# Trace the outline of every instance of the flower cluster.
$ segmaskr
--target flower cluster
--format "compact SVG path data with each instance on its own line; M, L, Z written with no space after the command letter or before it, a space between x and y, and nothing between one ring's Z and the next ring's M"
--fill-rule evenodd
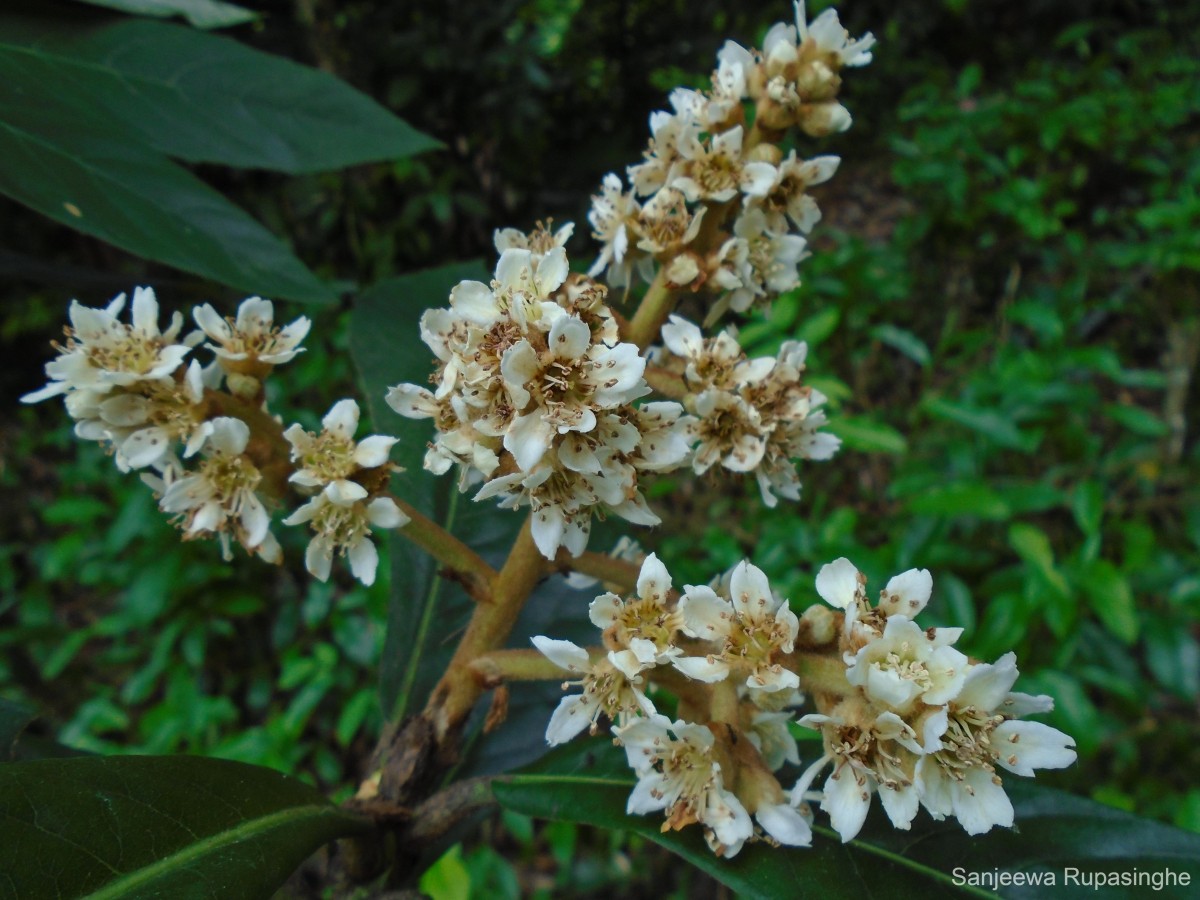
M864 577L844 557L822 568L817 579L817 591L831 605L845 611L839 643L851 689L821 713L803 717L800 723L821 730L826 752L806 772L793 792L793 803L809 797L809 786L826 767L833 767L822 792L815 794L844 841L854 838L864 822L872 795L877 793L895 828L907 829L921 805L937 820L953 815L971 835L1013 824L1013 809L996 768L1031 777L1036 768L1063 768L1075 761L1074 741L1061 731L1020 717L1051 710L1052 698L1012 692L1018 673L1013 652L993 664L973 662L953 647L961 628L921 628L912 621L930 599L933 581L927 570L911 570L889 580L874 608L867 603Z
M777 495L793 500L799 499L801 486L792 459L824 460L831 458L841 444L836 436L819 430L825 423L823 394L801 383L808 347L802 342L786 341L776 357L747 359L730 329L706 340L697 326L676 315L661 331L665 347L657 352L656 360L682 376L687 392L684 405L697 419L692 431L698 443L692 461L695 473L702 474L716 464L736 472L754 472L765 504L776 506Z
M122 293L102 309L91 309L72 300L69 310L70 326L65 329L66 344L54 346L60 354L44 367L50 384L21 398L24 403L35 403L61 394L79 437L108 444L121 471L150 467L161 469L174 465L173 446L182 443L188 456L200 450L212 429L205 427L201 410L207 380L197 361L184 368L183 361L197 341L195 337L179 340L184 318L176 312L165 332L159 329L159 306L151 288L135 289L129 325L118 320L128 298Z
M645 361L634 344L620 342L603 286L586 277L570 274L563 244L569 229L553 235L541 228L529 237L507 231L498 234L499 261L491 284L464 280L451 291L448 308L430 310L421 319L421 336L439 361L431 389L407 383L391 388L386 399L400 415L433 419L438 433L425 458L425 468L439 474L458 464L464 487L483 481L474 499L499 498L502 508L531 507L533 536L543 555L552 559L561 546L577 557L586 547L594 512L607 511L644 526L660 522L647 505L638 482L644 472L668 471L684 463L689 451L688 430L690 421L679 404L670 401L632 405L650 391L644 379Z
M552 716L545 736L552 745L567 741L607 717L639 780L628 801L629 814L665 810L667 829L700 823L714 852L731 857L750 839L807 847L811 839L810 801L819 801L844 841L857 835L876 792L895 827L907 829L921 804L938 820L953 814L971 835L1012 823L1012 809L995 769L1031 776L1035 768L1060 768L1074 761L1073 741L1057 729L1019 717L1051 710L1051 698L1011 692L1017 673L1013 653L992 664L973 662L953 646L962 629L922 629L912 621L931 597L932 579L926 570L911 570L890 580L875 607L867 605L862 575L844 558L821 568L816 584L819 595L842 612L815 604L800 618L772 590L763 572L745 561L709 586L688 586L676 597L667 570L653 553L644 559L633 598L604 593L590 604L590 619L601 630L603 647L589 651L570 642L534 637L535 646L558 666L578 676L579 693L566 696ZM788 727L792 723L821 730L825 750L785 793L776 774L785 766L800 764L798 746ZM790 709L804 703L798 671L826 673L810 682L819 712L796 719ZM660 715L648 690L653 683L678 695L678 721ZM821 792L810 789L819 774L832 767Z
M851 40L832 9L808 24L803 2L796 4L796 25L778 23L767 32L762 50L749 50L729 40L721 50L709 91L678 88L670 96L671 111L655 112L650 119L651 138L643 161L628 168L628 189L616 173L606 176L588 217L602 249L589 274L605 272L612 287L629 286L636 276L649 282L658 262L668 288L713 295L708 323L730 309L741 313L797 286L799 263L807 256L805 236L821 216L808 188L830 179L838 166L837 156L800 159L793 149L785 156L779 144L787 130L796 127L813 138L848 129L852 118L837 100L841 69L869 63L874 37Z
M545 736L551 744L563 743L588 728L595 734L602 714L617 726L614 731L639 779L627 806L631 814L665 810L668 829L699 823L715 853L731 857L758 832L775 842L803 846L812 840L808 820L790 801L772 772L798 759L796 743L788 731L786 707L802 703L796 674L781 664L793 649L800 624L786 603L772 594L763 572L745 562L710 586L686 586L682 596L675 595L667 568L652 553L643 561L633 598L606 593L595 598L588 609L592 623L601 630L604 648L590 652L569 642L535 636L533 644L555 664L580 678L563 686L579 686L580 693L566 695L552 716ZM678 721L660 715L646 692L650 677L682 678ZM733 703L726 721L693 720L707 708L715 690L724 690Z
M322 421L323 430L317 434L306 431L296 423L282 434L291 446L291 458L296 467L289 480L303 491L316 492L314 497L283 521L288 525L308 523L314 534L306 552L306 565L309 572L321 581L329 579L333 555L348 556L352 574L367 586L373 584L379 555L370 539L371 527L396 528L410 521L391 497L383 496L393 467L388 464L388 454L398 438L373 434L356 443L354 437L359 423L360 411L355 400L339 400Z
M254 296L241 303L234 318L224 318L206 303L192 311L197 330L181 338L185 318L177 312L166 330L160 330L158 303L151 288L135 289L129 325L118 320L127 299L121 294L102 310L71 303L66 342L45 369L51 383L22 399L31 403L62 394L79 436L108 446L120 470L148 469L142 478L158 492L160 509L172 517L187 538L216 537L227 560L234 542L270 562L281 561L281 547L271 531L271 508L286 500L288 481L301 495L317 494L285 520L286 524L310 523L315 535L306 554L309 571L324 581L334 554L348 555L355 576L370 585L377 565L377 554L369 539L371 527L396 527L408 521L392 499L383 496L390 468L386 458L396 438L375 436L354 443L359 414L354 401L340 401L324 420L324 431L314 436L297 425L282 433L278 421L266 412L263 381L278 366L294 360L311 325L306 317L277 328L272 302ZM200 344L214 355L209 366L186 358Z

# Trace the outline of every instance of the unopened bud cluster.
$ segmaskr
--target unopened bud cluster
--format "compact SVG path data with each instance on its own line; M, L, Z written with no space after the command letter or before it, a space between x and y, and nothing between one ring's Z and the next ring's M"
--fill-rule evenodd
M159 306L151 288L134 291L130 324L119 321L127 299L123 293L102 310L71 303L65 344L57 346L59 356L46 365L49 385L21 399L30 403L62 395L79 437L106 445L120 470L140 469L159 496L159 507L182 529L185 539L216 537L228 559L234 542L274 564L282 560L280 544L271 531L271 511L312 493L317 495L285 520L285 524L310 523L314 534L307 557L309 571L324 581L335 553L348 555L353 573L368 585L374 578L378 555L368 538L371 526L398 527L407 519L392 500L384 496L390 467L386 458L395 438L375 436L354 444L359 411L353 400L341 401L325 420L322 435L309 435L296 425L285 432L267 409L263 384L276 367L294 359L311 324L304 316L282 328L275 326L273 303L254 296L241 303L235 319L225 319L206 303L192 313L198 329L181 338L184 318L177 312L165 332L159 328ZM208 366L187 357L200 345L213 354Z
M589 274L605 273L611 287L628 287L637 278L651 282L658 266L666 288L710 296L707 325L727 311L746 312L799 285L798 265L808 254L806 236L821 215L807 188L830 179L840 160L830 155L804 160L781 146L790 128L815 138L849 128L850 113L837 101L843 68L864 65L871 60L872 35L852 41L831 9L808 24L803 3L796 4L796 24L778 23L767 32L762 50L749 50L731 41L721 48L709 91L678 88L670 95L671 111L654 112L650 120L652 136L642 162L628 167L628 189L617 174L606 175L588 218L602 249Z

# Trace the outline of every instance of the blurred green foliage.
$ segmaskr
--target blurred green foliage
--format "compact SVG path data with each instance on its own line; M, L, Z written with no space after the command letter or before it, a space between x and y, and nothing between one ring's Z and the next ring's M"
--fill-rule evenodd
M831 418L846 447L832 462L807 465L802 502L764 510L750 482L660 483L673 514L661 531L640 536L667 561L678 583L694 583L750 554L799 609L815 599L811 577L823 562L849 555L877 587L909 565L931 568L936 587L927 622L964 626L967 650L983 658L1016 649L1026 689L1056 696L1052 722L1079 740L1081 764L1046 780L1095 799L1200 831L1200 716L1200 439L1200 280L1200 92L1200 5L1080 0L1013 5L970 0L935 4L869 2L840 10L851 33L874 30L882 42L872 66L847 79L846 100L857 122L848 135L800 151L841 153L844 165L817 197L823 209L801 287L741 331L751 353L767 353L796 335L810 342L809 381L830 397ZM274 766L329 786L353 783L380 723L373 678L383 643L386 577L368 591L343 578L327 588L301 576L300 537L291 537L282 571L240 558L227 566L211 544L180 544L135 478L117 478L102 455L72 440L56 408L19 409L12 399L2 411L0 495L6 510L0 554L0 695L40 707L43 730L85 750L213 753ZM584 214L598 178L639 157L648 116L671 85L703 77L725 35L753 43L788 5L636 0L416 0L408 3L260 3L265 18L232 33L245 43L333 71L447 145L445 153L301 178L201 168L199 174L292 242L294 253L323 278L365 285L402 271L490 254L491 229L547 217L577 222L573 258L590 263ZM0 228L6 397L34 389L69 295L93 305L136 283L154 283L168 305L208 296L211 290L8 206ZM452 897L463 882L513 896L577 885L582 893L666 889L632 844L558 825L536 829L509 816L485 835L497 850L470 842L429 872ZM339 310L318 313L309 353L292 365L273 405L315 416L353 389Z

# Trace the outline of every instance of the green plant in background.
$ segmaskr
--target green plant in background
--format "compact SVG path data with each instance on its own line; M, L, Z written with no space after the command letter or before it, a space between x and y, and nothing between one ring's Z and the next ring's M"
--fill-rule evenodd
M1187 64L1171 63L1153 31L1116 43L1100 25L1064 36L1060 45L1085 55L1079 67L1055 59L1032 65L991 103L979 70L967 70L950 100L917 85L902 104L894 179L912 201L885 246L840 234L834 200L802 269L806 282L751 318L737 337L751 358L786 357L791 338L811 347L805 383L829 397L831 428L854 456L809 473L804 522L787 503L768 508L739 492L666 474L644 488L653 509L671 494L657 555L669 561L675 584L700 583L752 553L780 593L811 598L812 572L833 557L851 556L873 580L921 564L938 572L928 619L966 627L963 649L988 660L1016 647L1030 686L1059 700L1049 721L1076 738L1084 758L1112 758L1110 780L1059 780L1100 800L1195 825L1196 796L1173 790L1192 745L1185 711L1196 695L1196 523L1185 517L1188 379L1195 363L1194 306L1171 303L1165 328L1146 300L1165 286L1187 298L1191 247L1177 235L1195 211L1166 187L1175 143L1154 145L1148 119L1128 116L1102 140L1086 132L1098 110L1122 111L1119 80L1085 95L1108 66L1141 62L1160 131L1188 127ZM221 565L203 544L164 553L170 537L145 491L98 475L99 454L87 451L56 474L78 491L45 505L38 519L63 535L35 557L39 587L14 602L29 563L6 554L6 680L47 685L41 695L14 694L68 712L60 741L97 752L205 752L303 775L345 801L380 725L391 722L349 817L298 786L233 766L135 771L119 759L9 764L9 789L96 821L79 802L96 787L188 822L178 852L218 878L254 871L244 895L271 891L311 848L335 835L367 834L371 820L405 848L389 878L411 881L461 829L458 821L498 800L515 811L625 830L626 837L598 843L561 824L536 834L512 811L488 835L502 855L472 841L442 857L419 881L434 897L533 889L519 859L544 849L560 869L558 888L662 883L646 868L644 834L749 895L767 895L825 870L869 867L897 891L955 890L945 858L966 859L979 871L1034 872L1047 847L1098 870L1115 867L1102 848L1119 845L1141 865L1195 870L1195 843L1186 836L1062 795L1011 788L1022 833L999 843L944 829L929 853L874 818L852 843L836 844L819 818L812 850L782 851L751 843L729 864L716 863L690 828L673 836L622 811L636 779L606 741L561 747L516 776L492 777L543 754L545 724L560 692L503 679L564 676L528 651L483 653L471 676L496 692L486 723L473 719L461 750L437 735L479 692L454 685L453 642L476 609L491 566L524 583L534 568L501 564L513 534L493 512L420 473L424 436L407 435L396 454L409 470L392 481L406 511L443 521L471 550L416 520L442 567L405 540L393 540L375 587L331 587L291 574L251 589L245 564ZM265 382L270 409L313 433L349 374L327 352L352 351L377 430L389 428L383 388L425 378L428 350L413 334L418 311L441 304L453 284L486 277L474 263L382 282L358 294L350 323L319 312L311 351L290 363L286 383ZM703 186L672 213L707 203L710 227L656 280L638 308L660 318L683 293L692 265L714 275L720 214ZM541 585L512 632L589 639L578 627L589 594L569 596L555 579ZM1081 198L1054 158L1091 167L1087 150L1145 176L1141 194ZM581 11L552 3L510 33L552 60ZM1166 373L1125 364L1141 347L1098 344L1094 335L1132 323L1165 341ZM172 779L255 796L236 816L198 819ZM136 859L108 891L172 887L176 857ZM662 349L650 385L689 403L716 385L679 370ZM631 593L637 568L588 553L573 562L559 554L558 567L589 570ZM260 402L262 373L226 370L228 397ZM89 593L67 608L53 587L84 556L76 577ZM661 686L649 697L673 717L701 716L696 698L675 704ZM360 879L374 871L349 847L333 879ZM5 747L24 730L30 714L4 704ZM240 844L279 858L275 871L224 851ZM725 524L696 541L687 531L697 509ZM950 284L963 300L947 307L912 299ZM1004 289L995 313L977 302L990 277ZM120 510L102 549L83 539L81 529L103 527ZM651 240L646 217L624 210L632 238ZM38 54L66 52L27 20ZM14 751L26 759L55 749L23 736ZM1086 246L1100 228L1108 235L1103 267ZM438 166L423 159L396 168L426 179ZM808 612L798 635L812 646L820 614ZM281 532L286 555L302 557L305 539ZM339 140L345 156L314 168L372 158ZM377 497L380 480L359 470L350 479ZM818 742L799 741L805 765L821 756ZM1007 173L987 155L1008 140ZM146 151L184 159L199 160L165 144ZM976 264L972 242L1004 265ZM82 672L105 672L100 690L78 679ZM692 339L676 329L676 353L686 356ZM380 668L382 716L369 677ZM1093 820L1067 838L1062 823ZM196 268L238 288L249 282ZM817 734L793 727L785 742ZM650 314L629 316L637 335ZM592 545L617 537L607 524ZM726 779L745 762L724 760Z

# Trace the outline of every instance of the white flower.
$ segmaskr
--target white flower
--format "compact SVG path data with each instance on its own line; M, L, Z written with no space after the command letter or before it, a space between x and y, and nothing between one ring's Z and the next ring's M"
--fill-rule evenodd
M180 381L168 378L138 383L135 391L116 389L95 405L95 414L106 438L113 443L116 464L121 471L150 467L161 468L174 464L173 452L177 442L184 442L184 458L190 457L199 451L213 430L212 422L198 420L204 396L204 377L199 363L193 359Z
M640 716L655 716L654 706L643 692L640 674L646 667L631 651L610 652L594 663L590 661L587 651L569 641L552 639L538 635L531 639L539 651L562 669L582 677L577 681L564 683L564 689L572 685L581 686L582 693L565 696L552 715L545 736L550 745L565 743L588 727L596 734L600 714L606 715L614 724L623 725Z
M799 686L798 676L778 663L778 657L793 651L799 625L798 619L787 604L774 596L764 573L744 560L733 571L729 583L732 602L721 597L710 587L689 585L679 604L684 632L692 637L716 642L720 649L705 657L684 657L673 661L674 666L689 677L708 682L723 680L732 673L746 676L745 685L749 690L770 692L792 690Z
M321 492L284 520L285 525L309 524L314 533L306 552L306 566L311 575L323 582L329 578L334 554L347 557L354 577L369 587L374 582L378 563L378 552L370 539L372 527L387 529L401 527L410 521L391 498L379 497L367 501L360 499L349 502L332 500L327 492Z
M165 512L179 515L186 537L218 535L226 559L230 558L230 536L234 537L247 549L270 561L278 561L279 546L269 531L270 517L255 491L262 478L261 473L244 454L251 431L241 419L221 417L211 421L212 431L205 444L204 456L196 472L188 473L166 486L159 507Z
M318 434L307 432L298 423L289 427L283 435L291 445L291 460L299 465L289 480L305 487L321 488L332 504L349 505L368 496L368 490L352 478L362 470L377 468L387 463L388 455L397 438L388 436L372 435L356 443L353 438L358 426L360 413L357 403L350 398L336 403L322 421L323 431Z
M272 302L258 297L249 297L240 304L235 319L224 318L208 303L195 308L193 315L197 324L209 341L205 346L216 354L227 371L254 374L250 369L280 365L290 361L304 349L299 346L311 327L310 319L302 316L283 328L274 326L274 310Z
M795 5L797 32L801 42L811 40L822 53L835 56L840 66L857 67L870 63L872 59L871 49L877 41L872 34L868 33L857 39L850 38L849 33L841 24L836 9L827 9L818 15L811 23L807 23L804 0L798 0Z
M501 254L508 249L530 250L532 262L537 263L548 253L557 248L563 248L573 233L574 223L568 223L553 232L549 231L552 222L538 222L534 230L527 234L515 228L497 229L494 233L494 243L497 253Z
M745 808L735 795L724 787L721 766L713 752L715 741L713 734L706 727L683 722L671 722L661 715L638 720L615 731L626 751L628 762L639 776L627 804L627 813L632 815L665 810L667 818L662 830L677 830L697 822L704 827L706 840L715 853L726 858L736 855L753 833L753 825Z
M799 263L808 256L806 240L800 236L770 229L766 216L761 208L753 207L744 211L734 224L734 234L721 253L731 264L723 267L724 278L718 280L723 287L734 287L731 291L720 299L707 316L707 322L715 321L729 308L743 313L757 302L764 305L775 296L796 287L800 282L798 271Z
M526 409L532 400L534 407L514 420L504 435L504 445L524 471L529 471L540 461L556 434L564 435L568 432L591 432L596 426L596 413L628 403L650 391L642 377L646 364L635 345L624 343L611 347L591 343L591 330L576 316L564 315L555 322L548 336L546 350L540 352L526 339L505 351L501 367L506 387L516 409Z
M914 730L893 712L885 710L863 725L851 723L839 717L815 714L802 717L799 724L819 729L824 737L825 754L805 771L792 792L791 802L796 806L810 797L809 787L822 770L832 764L833 770L825 783L824 791L816 796L843 842L851 841L862 827L869 809L871 796L878 791L882 803L894 826L907 831L918 808L918 792L911 775L911 758L922 751Z
M924 630L903 615L893 615L888 618L883 634L862 647L847 670L847 680L853 685L861 687L872 701L903 715L910 713L918 701L927 706L942 706L959 693L966 677L968 665L967 657L949 645L930 639Z
M786 711L769 711L761 710L753 713L750 728L747 732L747 737L760 753L767 765L772 771L776 771L786 763L798 765L800 761L798 744L788 727L788 723L793 720L793 714ZM757 692L751 696L761 696L763 692Z
M637 213L635 222L638 239L637 247L650 255L679 254L698 234L707 208L702 206L693 213L687 209L687 199L681 190L665 187L655 193Z
M612 635L617 644L632 651L639 661L646 665L667 663L684 652L674 645L674 638L682 623L682 617L678 610L668 608L667 604L672 585L671 578L666 568L653 552L643 561L636 587L637 599L624 600L612 593L606 593L595 598L589 606L589 617L595 626Z
M740 192L753 196L765 196L776 179L776 169L769 163L758 161L747 162L742 159L743 130L740 125L704 141L695 136L679 145L680 161L671 171L668 185L680 191L691 201L703 200L721 202L730 200Z
M599 276L607 267L609 284L615 288L628 285L634 260L629 254L630 246L630 233L629 224L639 213L640 207L632 191L626 192L619 177L611 172L602 181L600 193L592 197L592 208L587 217L593 228L592 237L601 244L601 252L587 273L591 277Z
M1013 823L1013 809L995 769L997 765L1017 775L1032 776L1036 768L1064 768L1076 761L1073 738L1045 724L1009 718L1027 707L1031 711L1046 711L1051 705L1050 698L1014 694L1010 690L1018 675L1014 653L1008 653L993 664L976 664L969 669L961 689L936 724L941 731L939 746L917 762L915 777L921 802L936 820L953 814L970 835L985 833L996 825L1010 827Z
M816 591L828 603L838 609L849 610L853 604L865 603L865 589L866 579L849 559L843 557L823 566L816 577Z
M685 398L688 411L696 415L690 430L696 444L691 466L699 475L718 463L731 471L754 472L766 505L775 506L776 495L798 500L800 485L793 459L828 459L841 443L837 438L819 430L826 421L818 406L824 402L824 396L801 383L807 347L801 342L785 342L776 357L746 358L730 328L707 340L696 325L676 315L661 329L667 354L657 349L653 358L657 364L682 372L689 393Z
M135 288L130 325L122 324L117 319L126 302L126 294L120 294L104 309L87 308L73 300L69 309L71 327L67 329L67 344L59 348L60 355L44 367L50 383L42 389L23 396L21 402L34 403L57 395L83 390L103 394L119 387L129 387L140 382L160 380L174 373L182 363L190 347L175 342L182 325L182 317L176 312L169 328L161 333L158 324L159 308L152 288Z
M681 145L692 145L704 126L690 114L678 111L674 114L659 110L650 116L651 137L644 162L627 168L629 180L638 196L649 196L664 186L674 166L681 158Z
M778 167L775 182L763 197L753 199L753 204L764 211L768 227L772 232L782 233L787 231L787 220L791 220L797 229L807 234L820 219L821 213L817 204L807 192L808 187L826 182L834 175L840 162L839 157L830 155L816 157L810 160L800 160L793 149Z

